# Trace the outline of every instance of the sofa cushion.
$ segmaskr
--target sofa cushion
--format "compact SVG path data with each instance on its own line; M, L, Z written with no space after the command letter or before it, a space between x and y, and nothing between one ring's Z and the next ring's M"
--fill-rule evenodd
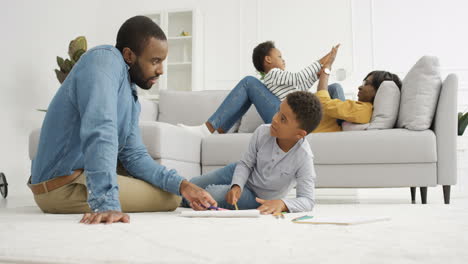
M202 91L190 92L182 91L160 90L159 109L159 114L158 121L177 125L175 124L182 123L188 125L200 125L206 122L210 116L214 113L230 91L219 90L213 91Z
M389 129L385 130L375 130L357 131L326 133L317 133L307 136L315 157L315 164L364 164L387 163L429 163L437 161L436 150L436 137L432 130L418 131L413 131L405 129ZM340 146L346 146L341 149Z
M201 137L182 128L171 124L159 122L143 121L139 123L143 142L146 147L149 154L155 160L160 159L173 160L185 162L200 163L200 151Z
M201 158L203 166L212 165L226 165L230 163L238 161L243 153L247 150L248 146L252 133L237 133L235 134L215 134L211 136L203 138L201 144Z
M438 57L424 56L414 65L402 81L402 86L400 106L399 115L397 123L397 127L410 129L413 130L423 130L427 129L431 126L438 100L442 82L440 75L439 62Z
M375 129L390 129L394 127L397 119L398 115L400 100L400 90L396 84L392 81L385 81L384 80L377 91L374 101L372 118L368 128L366 128L370 130Z
M392 129L388 130L375 130L359 131L324 133L315 133L307 136L315 157L314 164L377 164L382 163L386 164L391 163L432 163L437 161L436 150L436 140L435 135L432 130L418 131L413 131L405 129ZM202 162L203 166L225 165L240 159L242 155L247 149L250 138L252 134L234 134L228 135L215 135L202 139Z
M238 131L238 133L253 133L260 125L264 124L264 122L262 118L261 118L254 105L251 105L251 106L244 116L242 117Z
M355 123L344 121L341 126L343 131L357 131L364 130L368 129L368 128L370 124L368 123L363 124Z

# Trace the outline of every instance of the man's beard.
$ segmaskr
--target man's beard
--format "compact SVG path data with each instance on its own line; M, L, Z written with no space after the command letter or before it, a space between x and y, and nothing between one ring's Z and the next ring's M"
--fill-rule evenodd
M150 78L145 79L139 63L138 59L131 65L130 66L129 73L131 81L138 85L141 89L148 90L152 87L153 84L149 81L155 78L159 77L159 75L156 75Z

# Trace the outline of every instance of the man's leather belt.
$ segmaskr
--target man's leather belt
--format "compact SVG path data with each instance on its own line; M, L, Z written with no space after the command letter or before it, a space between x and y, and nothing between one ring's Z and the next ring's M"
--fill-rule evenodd
M83 173L83 169L78 169L80 170L76 170L70 175L60 176L53 179L36 184L29 184L29 186L35 196L36 195L46 193L61 187L72 182L79 176Z

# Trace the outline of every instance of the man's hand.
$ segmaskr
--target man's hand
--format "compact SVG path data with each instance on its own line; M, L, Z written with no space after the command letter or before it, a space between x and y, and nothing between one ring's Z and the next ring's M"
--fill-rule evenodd
M191 207L195 210L207 210L205 209L211 206L217 206L217 202L212 198L210 194L201 188L185 180L183 180L180 187L180 192L190 204Z
M261 214L273 214L278 213L285 212L289 211L287 207L283 201L281 200L264 200L256 197L256 201L262 205L256 209L259 210Z
M228 203L233 205L238 202L239 199L242 193L240 186L237 185L233 185L230 190L226 195L225 198Z
M104 222L107 224L111 224L115 222L119 222L128 223L130 222L130 216L127 214L118 211L114 211L108 210L110 211L106 211L98 213L85 213L83 217L80 222L80 223L89 224L98 224Z

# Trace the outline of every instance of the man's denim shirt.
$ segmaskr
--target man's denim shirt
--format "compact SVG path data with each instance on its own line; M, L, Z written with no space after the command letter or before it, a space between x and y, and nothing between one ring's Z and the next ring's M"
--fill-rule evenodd
M116 171L117 159L119 159L130 174L174 194L180 195L179 189L182 178L173 170L169 171L154 161L149 155L146 148L143 144L138 124L140 109L135 84L131 83L127 66L120 52L115 47L106 45L96 47L85 53L74 67L56 94L49 106L43 123L37 155L32 164L32 183L36 184L59 176L68 175L77 169L84 168L85 172L88 191L88 204L94 212L113 210L121 211Z

